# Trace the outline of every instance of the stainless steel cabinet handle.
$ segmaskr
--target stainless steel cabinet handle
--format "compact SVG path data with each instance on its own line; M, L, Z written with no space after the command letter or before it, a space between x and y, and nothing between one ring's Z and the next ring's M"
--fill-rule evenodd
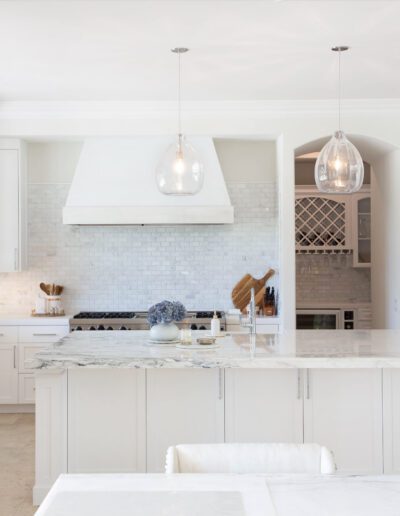
M310 384L309 369L307 369L307 399L310 399Z
M18 248L15 248L14 251L14 270L17 271L18 269Z
M15 370L16 368L16 347L14 344L13 349L13 366Z
M300 400L301 398L301 373L299 369L297 371L297 399Z
M37 337L44 336L57 336L57 333L33 333L33 336L39 336Z
M221 367L218 371L218 388L219 390L218 399L221 400L223 399L223 373Z

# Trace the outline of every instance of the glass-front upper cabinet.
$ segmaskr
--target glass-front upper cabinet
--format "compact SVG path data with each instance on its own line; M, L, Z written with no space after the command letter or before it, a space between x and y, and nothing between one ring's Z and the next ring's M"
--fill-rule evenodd
M359 193L354 195L353 200L353 240L354 244L353 261L354 267L371 267L371 197L370 193Z

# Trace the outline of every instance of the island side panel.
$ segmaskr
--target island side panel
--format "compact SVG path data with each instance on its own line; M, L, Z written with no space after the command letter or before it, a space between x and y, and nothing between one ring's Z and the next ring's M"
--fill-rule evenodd
M33 505L39 505L59 475L67 472L67 371L38 371L35 378L36 412L35 423L36 427L35 462L35 484L33 490Z

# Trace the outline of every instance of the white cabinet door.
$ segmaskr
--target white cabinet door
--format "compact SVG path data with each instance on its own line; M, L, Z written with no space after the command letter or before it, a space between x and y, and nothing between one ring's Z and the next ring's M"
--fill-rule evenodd
M371 267L371 193L359 193L352 195L353 217L353 222L352 226L353 230L353 267Z
M48 346L42 343L41 344L37 343L20 343L18 347L19 363L19 373L28 373L33 374L34 371L29 367L32 363L34 359L34 355Z
M381 474L383 469L382 444L382 371L374 369L311 369L306 372L304 395L304 422L305 442L314 442L327 447L333 451L338 468L338 472L349 474Z
M19 404L35 404L35 378L34 374L19 374Z
M17 150L10 150L0 149L0 272L11 272L19 270L19 154Z
M224 427L223 370L213 369L147 369L147 472L164 472L166 450L169 446L187 443L209 443L224 442Z
M18 403L18 389L17 348L16 344L2 344L0 346L0 404L11 404Z
M225 373L225 438L227 442L303 442L303 411L301 371L293 369L227 369Z
M388 474L400 474L400 370L396 369L392 370L388 369L383 371L383 404L384 454L384 472Z
M85 369L81 370L68 370L68 473L145 472L145 451L146 447L145 434L145 370L136 369Z

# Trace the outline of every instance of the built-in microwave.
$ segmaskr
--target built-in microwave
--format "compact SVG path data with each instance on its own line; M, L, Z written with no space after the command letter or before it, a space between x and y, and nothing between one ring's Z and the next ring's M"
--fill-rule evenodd
M337 309L300 309L296 311L296 328L299 329L309 330L318 329L343 329L350 330L356 328L355 310Z

